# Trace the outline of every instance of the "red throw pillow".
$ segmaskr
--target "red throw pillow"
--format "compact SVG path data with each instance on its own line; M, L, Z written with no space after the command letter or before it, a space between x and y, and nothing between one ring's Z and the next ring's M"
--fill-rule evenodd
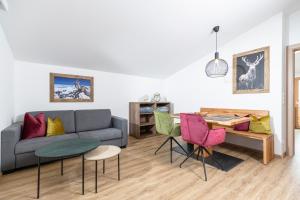
M249 131L249 129L250 121L246 122L243 123L239 124L238 124L234 126L234 130L239 131Z
M22 135L22 139L28 139L37 137L41 137L45 136L46 132L46 126L45 117L44 113L41 113L35 116L33 116L28 113L26 113L24 117L24 123Z

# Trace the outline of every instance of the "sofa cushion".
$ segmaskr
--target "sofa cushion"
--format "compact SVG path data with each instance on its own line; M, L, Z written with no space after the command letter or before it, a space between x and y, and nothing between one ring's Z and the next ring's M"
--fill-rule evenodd
M111 113L109 109L98 109L96 110L79 110L75 111L76 128L76 132L90 131L95 130L103 129L111 127Z
M57 136L47 137L42 137L30 139L21 140L16 144L15 151L16 154L24 153L28 152L32 152L46 145L56 141L61 141L71 139L78 138L78 135L74 133L72 134L66 134Z
M33 112L29 112L30 114L35 115L42 112L43 113L45 114L45 120L49 119L47 118L49 117L53 119L57 117L59 117L62 121L64 125L65 134L66 133L74 133L75 131L75 118L74 111L70 110L61 110L59 111L45 111Z
M35 116L32 115L28 113L26 113L24 117L24 123L22 135L22 139L28 139L45 136L46 132L46 128L45 115L42 113L40 113Z
M86 138L97 139L101 141L104 141L109 140L122 138L122 134L121 130L114 128L106 128L108 129L103 129L99 130L91 131L80 132L78 133L80 138Z
M59 117L58 117L54 119L50 119L52 118L48 117L47 124L47 135L46 135L47 137L50 136L63 135L65 131L64 132L64 127L63 123Z
M20 168L35 165L37 165L38 161L37 157L36 157L34 152L26 152L28 153L16 154L15 159L15 164L16 168ZM42 158L40 161L40 163L45 163L57 160L60 158Z

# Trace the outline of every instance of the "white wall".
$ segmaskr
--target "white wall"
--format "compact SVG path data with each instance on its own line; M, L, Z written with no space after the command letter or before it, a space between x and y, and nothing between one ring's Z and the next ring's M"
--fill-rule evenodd
M0 24L0 95L0 131L7 127L12 122L13 114L13 89L13 74L14 60L13 55L5 36L1 26ZM0 150L1 148L1 136L0 138ZM0 164L1 162L1 153L0 155Z
M291 45L300 43L300 10L298 11L293 13L289 15L288 19L289 23L288 25L289 31L289 44Z
M300 52L296 52L295 55L295 77L300 77Z
M284 144L285 138L282 127L282 77L283 69L282 65L283 45L283 13L274 16L268 20L260 24L228 43L220 49L220 56L229 62L229 71L226 77L222 78L207 78L205 74L205 67L208 61L213 58L213 52L182 70L165 80L165 86L164 91L167 96L174 104L175 112L192 112L197 111L202 107L240 108L251 109L262 109L269 110L272 118L272 126L275 137L275 153L281 155L285 150ZM270 93L260 94L232 94L232 55L238 53L266 46L270 46ZM244 143L254 148L261 147L257 143L239 139L238 144ZM234 143L237 139L230 138L230 141Z
M138 98L146 94L151 95L155 92L159 92L162 84L161 80L128 75L117 74L98 71L89 70L67 67L53 66L49 65L25 62L19 61L15 61L15 98L14 102L15 106L15 112L16 120L20 120L25 112L32 111L54 110L67 109L94 109L109 108L112 110L112 114L123 117L128 119L129 105L129 101L137 101ZM49 72L89 76L94 76L94 103L49 103Z

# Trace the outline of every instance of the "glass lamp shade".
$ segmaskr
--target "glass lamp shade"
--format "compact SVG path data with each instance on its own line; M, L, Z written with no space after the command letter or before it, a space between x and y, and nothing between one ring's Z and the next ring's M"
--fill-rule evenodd
M214 78L218 77L222 77L226 76L226 75L228 71L228 65L226 61L218 57L218 54L216 54L215 59L211 60L206 66L206 67L205 71L208 77Z

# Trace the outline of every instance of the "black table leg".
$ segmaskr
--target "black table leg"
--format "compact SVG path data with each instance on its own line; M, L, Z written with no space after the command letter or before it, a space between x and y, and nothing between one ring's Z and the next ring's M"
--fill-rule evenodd
M103 174L105 174L105 160L103 160Z
M61 160L61 175L62 177L64 172L63 171L63 157Z
M97 165L98 161L96 159L95 164L95 193L97 193L97 180L98 172L97 174L98 169L97 171L98 167L98 163Z
M84 167L84 154L82 154L82 195L84 195L84 170L85 172Z
M39 199L40 189L40 157L38 157L38 173L37 188L37 199Z
M118 153L118 181L120 181L120 157Z

